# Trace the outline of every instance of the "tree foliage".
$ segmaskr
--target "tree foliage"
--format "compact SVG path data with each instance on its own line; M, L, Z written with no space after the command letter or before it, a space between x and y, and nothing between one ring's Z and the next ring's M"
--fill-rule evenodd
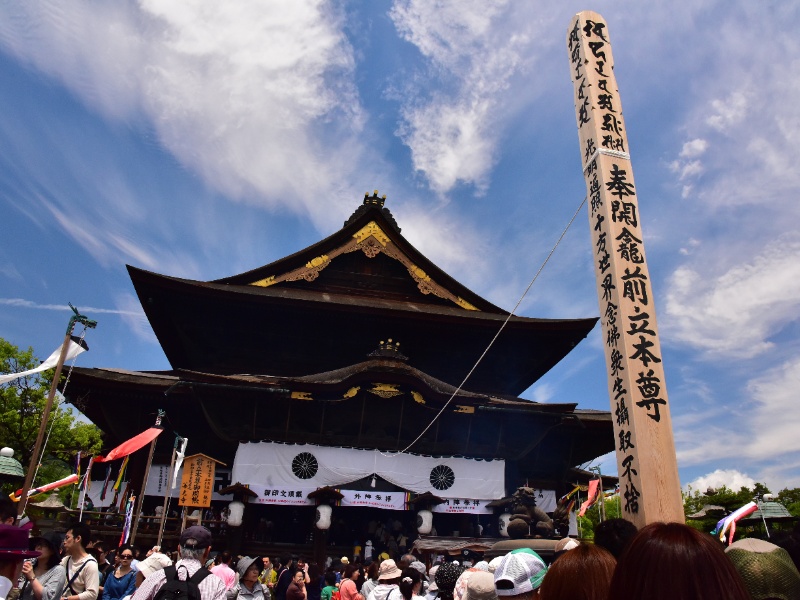
M54 372L50 370L27 377L18 378L0 386L0 446L10 446L25 470L29 467ZM69 471L64 463L71 464L78 451L88 454L96 454L101 448L101 431L95 425L79 420L71 408L54 402L48 421L49 434L43 460L50 467L42 469L35 484L46 483L41 475L53 476L56 472ZM0 337L0 373L12 373L24 371L37 367L42 362L35 357L32 348L23 351Z

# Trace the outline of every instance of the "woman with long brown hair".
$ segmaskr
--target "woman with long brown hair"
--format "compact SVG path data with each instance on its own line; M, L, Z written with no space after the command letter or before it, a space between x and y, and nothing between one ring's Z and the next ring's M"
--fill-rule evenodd
M539 590L540 600L606 600L616 565L613 555L605 549L593 544L583 543L564 553L550 566Z
M608 597L614 600L750 600L750 596L740 576L718 542L709 535L680 523L653 523L644 527L629 544L619 559L611 584Z

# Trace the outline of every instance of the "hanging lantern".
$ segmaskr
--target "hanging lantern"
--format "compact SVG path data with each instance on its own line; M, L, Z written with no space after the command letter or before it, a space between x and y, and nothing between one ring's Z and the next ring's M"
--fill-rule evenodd
M316 507L316 513L315 524L318 529L323 530L329 529L331 525L331 521L332 509L330 505L325 504L321 504Z
M243 514L245 506L243 502L239 501L233 501L228 504L229 515L227 520L227 524L232 527L238 527L242 525L243 519Z
M417 515L417 529L420 534L429 534L432 529L432 512L429 510L420 510Z
M509 537L508 529L508 525L510 521L512 515L509 513L504 513L499 516L499 532L501 537Z

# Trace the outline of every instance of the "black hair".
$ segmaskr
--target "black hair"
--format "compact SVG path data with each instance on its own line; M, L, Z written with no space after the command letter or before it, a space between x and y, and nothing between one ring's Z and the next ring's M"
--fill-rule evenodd
M324 576L325 582L328 586L335 586L336 582L336 574L331 571L327 571Z
M91 530L89 526L84 523L79 521L72 524L68 529L68 531L71 531L73 538L78 539L76 538L80 537L80 545L85 548L85 547L91 540Z
M402 593L404 600L411 600L414 588L421 580L420 573L415 569L408 567L403 570L399 585L400 592Z
M629 521L621 518L610 519L598 524L594 529L594 543L608 550L615 558L619 559L622 553L638 531L635 525Z

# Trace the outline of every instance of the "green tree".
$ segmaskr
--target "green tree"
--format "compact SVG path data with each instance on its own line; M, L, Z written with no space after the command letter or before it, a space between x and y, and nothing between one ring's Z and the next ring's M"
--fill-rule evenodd
M0 446L10 446L15 452L15 456L26 470L30 463L54 372L50 370L27 377L17 378L0 386ZM43 466L34 484L48 483L43 478L63 473L62 477L71 471L64 463L71 464L79 450L87 455L99 452L102 443L100 430L93 424L78 420L72 408L55 403L48 420L49 437L44 451ZM16 373L34 368L42 362L35 357L32 348L23 351L0 337L0 373Z

